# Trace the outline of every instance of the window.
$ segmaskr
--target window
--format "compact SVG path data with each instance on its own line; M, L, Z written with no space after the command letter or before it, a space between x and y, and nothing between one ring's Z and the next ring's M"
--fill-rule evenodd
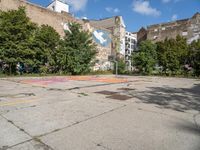
M55 11L55 6L52 6L53 11Z
M134 49L134 45L131 45L131 49Z
M182 36L187 36L188 34L188 32L182 32Z
M127 54L130 54L130 50L129 51L128 49Z
M162 27L162 30L166 30L166 28L164 27Z

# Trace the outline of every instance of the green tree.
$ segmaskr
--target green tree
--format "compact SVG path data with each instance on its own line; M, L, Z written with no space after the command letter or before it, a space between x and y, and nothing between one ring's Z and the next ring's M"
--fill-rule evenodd
M0 59L4 62L9 65L9 70L10 74L15 72L16 68L16 63L19 62L29 65L33 65L34 61L35 52L31 49L30 48L29 42L34 32L33 32L37 27L34 23L30 22L30 19L26 16L25 9L24 7L21 7L17 10L12 10L5 12L1 11L0 14Z
M186 39L178 35L176 38L177 39L166 39L162 42L158 42L157 45L158 60L159 64L162 68L162 72L163 72L166 74L176 74L183 68L184 64L186 64L188 52L188 48L187 44Z
M117 70L118 74L126 74L127 73L126 68L126 64L124 59L117 58L119 59L117 59L118 67L117 69L119 70ZM114 64L114 68L113 72L115 75L116 71L116 61Z
M139 51L132 54L132 62L133 66L137 67L141 72L147 74L151 74L157 62L157 61L156 44L153 44L151 41L147 40L148 41L143 41L139 46Z
M46 25L42 25L42 26L38 28L38 29L35 33L34 37L31 42L32 44L32 49L34 49L35 53L35 63L34 65L36 70L39 70L41 66L42 68L46 67L47 64L48 66L47 70L52 69L50 70L55 72L57 67L56 68L57 63L56 54L57 56L56 48L58 47L60 39L60 35L55 31L55 29L50 26Z
M83 31L80 24L74 23L70 24L69 25L69 30L66 31L66 34L63 40L61 41L57 57L59 61L58 61L60 68L60 70L66 72L76 75L88 72L89 71L91 66L92 66L92 61L95 56L96 52L96 46L93 42L92 37L90 33L86 31Z
M199 76L200 74L200 40L196 41L193 41L189 46L189 63L194 70L194 74L197 76Z

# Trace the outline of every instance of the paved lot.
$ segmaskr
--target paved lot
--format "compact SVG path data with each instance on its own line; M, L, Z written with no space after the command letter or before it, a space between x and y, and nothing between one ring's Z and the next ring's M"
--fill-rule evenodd
M54 77L32 78L12 78L0 79L0 150L102 150L200 150L200 80L194 79L172 78L148 77L135 77L93 76L77 76L75 77Z

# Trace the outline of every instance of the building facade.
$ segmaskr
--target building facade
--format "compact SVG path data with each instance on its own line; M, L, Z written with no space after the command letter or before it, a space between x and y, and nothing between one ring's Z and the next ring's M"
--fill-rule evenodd
M152 41L155 42L162 41L166 39L167 38L172 38L174 39L178 35L185 37L187 40L188 44L195 40L200 39L200 13L196 13L193 17L187 19L179 20L171 22L158 24L147 26L146 32L144 28L138 32L138 41L142 41L147 39Z
M137 44L137 33L133 33L126 31L125 40L125 59L127 70L131 71L132 70L131 57L132 54L135 50L136 52Z
M69 5L63 0L53 0L55 1L51 1L53 2L51 3L46 7L49 9L53 11L61 13L61 12L65 12L69 13Z
M114 16L116 17L107 18L99 20L91 20L89 21L92 26L96 27L100 28L98 27L104 28L110 31L112 40L112 44L111 48L112 52L111 56L112 55L116 57L117 54L120 54L122 58L123 57L125 56L125 39L126 27L124 22L122 16Z

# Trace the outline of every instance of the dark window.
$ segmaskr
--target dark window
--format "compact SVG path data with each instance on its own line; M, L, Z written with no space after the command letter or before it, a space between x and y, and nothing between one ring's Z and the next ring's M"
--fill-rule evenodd
M55 6L52 6L52 9L55 10Z

